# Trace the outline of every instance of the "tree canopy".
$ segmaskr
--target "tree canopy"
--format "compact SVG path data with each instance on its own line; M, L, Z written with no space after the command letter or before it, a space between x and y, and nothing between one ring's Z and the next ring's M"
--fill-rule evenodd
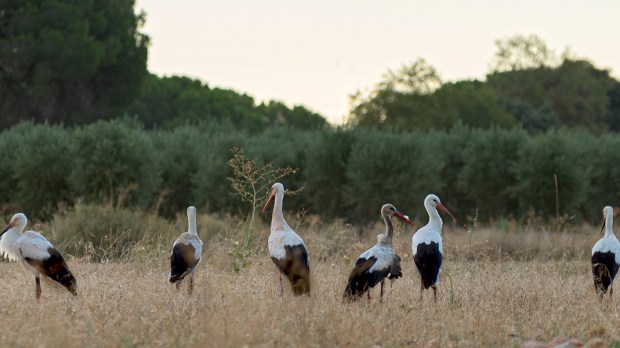
M470 80L442 83L437 70L421 59L403 67L396 72L389 70L367 95L358 92L353 95L349 121L349 125L381 129L414 130L449 129L457 122L475 128L507 128L520 127L532 133L537 133L560 127L582 128L594 133L620 130L620 82L613 78L608 70L598 68L588 60L564 55L561 61L539 36L516 35L496 42L497 52L491 65L492 69L484 81Z
M133 11L134 1L74 0L67 1L53 0L4 0L0 15L0 124L1 129L25 119L58 123L82 123L113 116L129 104L139 93L146 70L148 37L138 31L145 17Z
M198 80L180 76L160 77L153 75L149 75L141 94L127 109L127 113L134 116L148 128L173 128L181 125L206 123L210 122L227 123L238 128L253 132L260 131L269 126L287 126L299 129L308 129L321 128L327 124L326 120L320 115L309 110L302 106L296 106L290 108L280 101L269 101L257 105L253 97L230 90L219 88L211 88L206 84Z

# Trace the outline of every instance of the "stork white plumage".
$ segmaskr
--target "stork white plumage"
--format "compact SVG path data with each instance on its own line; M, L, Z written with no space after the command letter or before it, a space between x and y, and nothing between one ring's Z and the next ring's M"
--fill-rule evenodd
M604 230L606 234L593 246L591 259L594 284L595 290L601 301L608 288L610 297L612 299L613 287L613 282L620 266L620 244L613 231L613 209L610 205L603 208L603 215L604 217L601 232Z
M422 299L422 294L424 289L432 288L435 302L437 298L436 293L436 287L439 281L439 275L443 258L443 252L441 232L443 222L436 208L438 208L450 215L454 221L457 221L441 202L437 196L433 194L429 194L423 202L429 216L429 222L415 233L412 238L412 250L414 261L420 275L420 299Z
M414 225L409 219L396 210L392 204L384 204L381 209L381 214L386 225L386 234L381 234L377 236L377 242L374 246L362 253L356 262L354 267L350 274L343 296L345 301L355 301L363 296L364 292L367 292L368 300L370 300L370 289L380 282L380 299L382 302L385 278L392 280L402 276L400 264L400 258L395 252L392 245L393 231L392 216L395 216L405 222Z
M280 293L283 294L282 275L286 276L291 284L293 293L296 296L304 294L310 295L311 284L310 279L310 270L307 252L303 240L292 230L283 217L282 209L284 193L285 193L282 183L276 183L272 186L270 196L262 211L264 213L271 202L275 201L272 215L270 235L268 239L269 254L279 272L279 283Z
M189 275L189 283L188 292L191 294L193 290L193 277L197 266L201 259L203 243L199 237L196 226L196 209L193 205L187 208L188 226L188 231L183 233L177 238L173 244L170 259L171 268L169 274L169 282L176 284L177 289L179 288L182 280Z
M22 232L28 221L24 213L18 213L13 216L11 220L4 230L0 234L0 252L2 252L3 256L13 261L19 261L25 269L29 270L35 277L36 286L35 291L37 301L39 303L42 291L40 284L40 275L42 274L64 286L72 295L77 295L77 284L76 280L68 268L66 263L61 255L48 240L39 233L34 231L28 231Z

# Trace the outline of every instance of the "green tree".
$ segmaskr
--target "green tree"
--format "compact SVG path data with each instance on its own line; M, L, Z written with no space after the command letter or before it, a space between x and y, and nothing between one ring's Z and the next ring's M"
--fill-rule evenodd
M528 36L517 34L502 40L496 40L495 44L497 49L493 60L490 65L490 70L495 72L502 71L510 71L534 69L545 66L554 66L558 60L556 54L549 48L544 40L538 36L533 34Z
M554 79L548 90L548 96L559 119L563 124L572 127L581 126L593 132L603 132L607 128L605 117L607 116L609 101L608 91L613 87L613 79L609 76L609 71L598 69L589 62L584 60L564 60L561 66L554 70Z
M269 126L283 126L295 129L305 130L318 129L326 126L327 123L324 117L317 113L313 112L302 106L294 106L292 109L281 102L275 101L269 101L265 103L261 103L257 108L257 111L266 117Z
M582 132L553 131L548 133L534 137L528 142L519 148L518 160L512 163L511 170L515 179L515 183L509 190L510 195L519 202L521 215L525 215L528 210L532 210L539 215L549 217L556 217L556 211L561 215L567 214L572 215L576 213L587 197L591 167L591 163L587 160L589 143L591 136ZM557 177L557 190L554 182Z
M146 207L152 202L153 196L160 186L160 174L151 137L134 123L127 119L107 121L99 121L75 130L72 146L72 152L74 156L74 166L71 176L71 181L77 194L88 202L107 203L115 207L134 206Z
M134 1L74 0L67 1L53 0L26 0L22 1L4 1L0 13L0 112L3 116L0 120L0 130L25 119L68 124L86 122L101 118L117 116L138 94L146 71L148 37L138 31L144 20L144 16L135 14L133 9Z
M431 128L435 122L426 117L423 110L434 105L429 95L441 85L441 80L436 70L423 59L419 59L413 63L402 67L396 72L389 70L383 77L382 81L378 83L368 95L358 92L351 96L351 109L348 124L372 128L389 129L424 129ZM428 119L431 122L423 122Z
M499 103L500 96L494 90L484 83L476 80L469 81L464 81L445 84L433 94L436 108L435 114L440 115L453 115L450 119L459 120L462 124L475 128L488 128L494 126L509 128L517 126L517 122L515 118L501 107ZM454 122L442 124L436 124L437 128L448 129Z
M472 200L472 207L477 211L468 211L472 216L476 214L480 220L486 221L512 215L516 212L518 207L515 199L511 199L508 194L508 189L516 184L515 176L510 167L518 160L517 155L521 146L527 143L529 139L526 132L519 130L490 129L492 130L476 130L472 131L463 151L463 167L458 173L458 189Z

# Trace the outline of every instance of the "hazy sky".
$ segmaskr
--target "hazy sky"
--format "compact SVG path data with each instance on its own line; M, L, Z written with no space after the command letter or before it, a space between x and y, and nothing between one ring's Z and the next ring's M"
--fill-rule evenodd
M579 56L589 58L599 67L610 68L616 77L620 75L620 1L558 1L536 0L506 1L502 0L476 1L459 0L443 1L358 0L352 1L325 0L305 1L262 0L252 1L226 0L137 0L136 10L148 13L145 31L151 38L148 66L150 71L159 75L183 75L200 79L212 86L228 88L254 96L257 102L274 98L290 105L301 104L324 115L333 122L341 122L348 112L350 93L371 88L388 69L397 69L421 56L437 69L444 81L484 77L495 51L495 40L517 34L537 34L559 54L568 46Z

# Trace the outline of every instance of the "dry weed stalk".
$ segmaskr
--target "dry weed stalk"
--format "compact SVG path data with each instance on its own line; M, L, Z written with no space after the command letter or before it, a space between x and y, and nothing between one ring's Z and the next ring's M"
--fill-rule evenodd
M260 202L265 200L269 194L268 189L273 183L279 179L295 173L299 169L288 166L283 168L276 168L269 162L262 166L257 165L256 160L248 158L245 154L243 148L236 148L231 149L233 156L228 162L229 166L233 169L233 176L228 178L234 191L234 193L240 197L242 201L250 203L251 209L249 228L251 230L254 220L256 210L260 207ZM287 190L288 195L295 194L301 190L295 191Z

